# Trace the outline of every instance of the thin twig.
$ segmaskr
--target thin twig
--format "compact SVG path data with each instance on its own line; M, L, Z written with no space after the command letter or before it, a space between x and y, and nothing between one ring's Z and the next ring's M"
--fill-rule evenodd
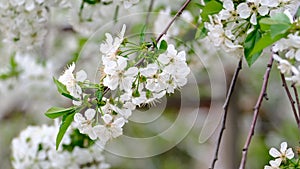
M154 0L150 0L150 4L148 10L148 12L146 18L145 25L147 26L149 22L150 16L150 14L153 8L154 2Z
M240 70L242 69L242 58L241 58L238 63L238 66L236 68L229 87L225 102L224 103L223 108L224 112L223 110L222 125L222 127L220 131L218 139L217 146L215 150L215 153L213 161L211 165L210 169L214 169L216 163L218 159L218 155L220 146L226 126L226 122L230 100L234 90L234 88L236 84Z
M156 42L160 42L159 41L163 36L164 35L165 35L170 27L177 18L178 17L182 14L183 11L191 1L192 0L187 0L179 10L173 18L169 23L163 32L160 34L156 40Z
M243 148L242 153L242 157L239 169L245 169L245 166L247 158L248 149L253 136L259 112L263 98L266 98L267 94L266 93L269 77L272 66L274 61L272 56L271 56L267 66L266 73L265 71L263 82L261 91L258 99L256 104L254 108L253 117L250 130L249 130L248 134L247 139Z
M298 110L298 116L300 119L300 103L298 95L297 89L295 85L295 84L294 82L291 86L293 89L296 101Z
M281 78L282 82L282 86L283 86L286 92L288 97L291 104L292 109L295 119L297 123L298 127L300 127L299 124L300 126L299 122L299 118L296 110L295 103L295 102L292 96L288 87L285 79L285 75L282 73L280 73ZM299 103L299 100L298 101Z
M179 16L181 15L183 11L191 1L192 0L187 0L183 5L178 11L171 21L168 24L162 33L157 37L156 42L157 44L163 36L164 35L166 34L170 27ZM143 63L144 59L145 58L140 58L142 59L138 60L136 64L135 65L135 66L139 66Z
M170 27L174 22L177 18L178 17L182 14L183 11L191 1L192 0L187 0L179 10L173 18L168 24L164 30L158 37L156 40L156 42L160 42L159 41L162 37L165 33L166 34ZM138 67L139 66L144 62L145 58L141 58L141 59L137 61L137 62L134 66ZM104 92L103 94L105 95L109 90L109 88L107 88Z

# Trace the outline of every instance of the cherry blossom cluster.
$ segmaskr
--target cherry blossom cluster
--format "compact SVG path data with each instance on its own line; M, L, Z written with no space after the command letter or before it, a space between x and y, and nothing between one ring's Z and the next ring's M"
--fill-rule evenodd
M300 69L299 65L300 57L300 36L299 31L296 32L288 35L288 37L280 40L272 47L272 51L275 53L273 57L278 63L278 68L280 72L288 76L286 79L298 85L300 84ZM300 18L293 23L300 23Z
M271 148L269 152L270 155L275 159L270 161L269 164L271 165L267 165L263 168L266 169L280 169L280 167L294 167L298 166L297 162L293 159L295 155L292 149L293 148L288 148L287 143L288 142L282 142L280 148L280 150L278 150L275 148Z
M142 45L143 49L132 48L129 44L128 40L124 38L126 27L124 24L121 31L114 39L111 34L107 33L105 42L100 45L100 51L102 54L102 64L101 68L102 76L100 80L100 84L94 84L86 80L87 74L82 70L74 74L75 64L70 65L58 79L61 83L65 85L71 96L74 96L73 105L81 107L87 107L84 114L76 113L74 119L78 126L80 132L87 135L94 140L98 138L103 146L111 139L122 135L122 128L137 106L153 104L164 95L174 93L175 90L184 86L187 82L187 76L190 70L186 62L186 55L184 51L178 52L172 44L167 45L166 41L162 41L159 48L152 45ZM85 93L84 89L99 86L94 94ZM139 54L128 54L131 50ZM140 54L137 50L141 50Z
M223 9L217 14L210 16L210 22L204 24L208 31L208 37L214 45L235 56L240 57L243 55L243 44L248 34L254 30L254 26L258 25L258 19L265 16L272 16L278 13L286 11L294 15L300 4L298 0L271 0L273 1L265 0L248 0L242 3L235 3L231 0L223 0Z
M78 168L90 169L94 168L101 169L106 169L110 168L110 165L106 163L101 149L94 144L89 147L75 146L70 149L63 148L71 144L71 137L73 130L69 130L65 136L62 142L62 147L61 145L57 151L55 148L55 142L56 136L59 126L55 125L51 126L43 125L41 126L29 126L21 132L19 136L13 139L12 144L12 164L15 169L28 169L37 168L49 169L53 168L60 169L80 169Z
M16 48L20 48L24 50L29 50L35 47L40 47L43 43L44 38L47 33L46 24L49 17L49 13L47 9L48 4L47 4L46 0L21 0L17 1L13 0L9 0L5 1L0 1L0 14L1 18L0 23L0 31L4 34L5 38L4 40L9 43L16 46Z

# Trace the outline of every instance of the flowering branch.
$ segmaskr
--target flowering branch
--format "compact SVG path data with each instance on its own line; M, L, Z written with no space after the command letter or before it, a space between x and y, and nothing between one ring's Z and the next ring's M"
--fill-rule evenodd
M242 58L241 58L238 63L238 66L236 68L229 87L225 102L224 103L223 108L224 110L222 120L222 127L220 131L218 139L217 146L215 150L215 153L213 161L211 165L210 169L214 169L214 167L218 159L218 155L220 146L222 139L224 131L226 127L226 122L230 100L234 90L234 88L236 84L239 73L242 68Z
M267 66L267 68L264 75L264 78L261 91L258 99L254 108L254 113L251 125L251 127L248 133L247 139L243 148L242 153L242 157L239 169L245 169L245 167L247 156L249 146L253 136L259 112L260 107L264 97L265 99L266 97L266 93L269 77L272 66L274 61L273 56L271 56Z
M177 18L181 15L183 11L191 1L192 0L187 0L179 10L173 18L168 24L162 33L157 37L156 42L158 43L163 36L164 35L165 35L171 26ZM145 58L141 58L140 61L139 59L135 65L136 66L138 67L139 66L143 63L144 59ZM149 9L150 11L150 8Z
M295 102L290 92L285 79L285 75L282 73L280 73L282 82L282 86L283 86L286 92L288 97L291 104L292 109L294 114L295 119L297 123L298 127L300 127L300 124L299 117L298 117L295 105ZM297 98L298 102L300 101ZM295 92L295 87L294 90Z

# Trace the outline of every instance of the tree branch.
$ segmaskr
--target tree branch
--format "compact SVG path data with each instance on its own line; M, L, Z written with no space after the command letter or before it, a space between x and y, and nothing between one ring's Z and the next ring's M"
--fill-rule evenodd
M214 158L211 165L210 169L214 169L216 163L218 159L219 150L220 146L226 126L226 122L230 100L234 90L234 88L236 84L240 70L242 69L242 58L241 58L238 63L238 64L236 68L229 87L225 102L224 103L223 108L224 112L223 110L222 125L222 127L219 134L218 139L217 145L215 151Z
M298 110L298 118L300 118L300 103L298 95L297 89L295 85L295 84L294 82L291 86L293 89L296 101Z
M156 40L156 42L159 42L160 40L163 36L164 35L165 35L170 27L177 18L181 15L183 11L191 1L192 0L187 0L179 10L173 18L169 23L162 33L160 34Z
M245 166L247 158L248 149L253 136L259 112L263 98L266 98L266 93L269 77L270 73L273 63L273 56L271 56L267 66L267 68L264 75L264 78L261 91L256 104L254 108L253 117L250 130L249 130L248 134L247 139L243 148L242 153L242 157L239 169L245 169Z
M285 75L282 73L280 73L281 78L282 82L282 86L283 86L286 92L288 97L291 104L292 109L295 119L297 123L298 127L300 127L298 114L297 113L295 105L295 102L292 96L288 87L285 79ZM298 102L299 104L299 101L297 98ZM295 91L295 88L294 89Z

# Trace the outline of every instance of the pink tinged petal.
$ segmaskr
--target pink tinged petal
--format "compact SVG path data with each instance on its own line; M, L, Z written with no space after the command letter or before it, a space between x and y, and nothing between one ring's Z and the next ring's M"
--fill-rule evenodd
M249 17L251 13L251 9L248 7L247 3L242 3L237 6L237 11L240 17L244 19L248 18Z
M84 70L80 70L80 71L76 73L76 80L80 82L84 82L82 81L86 80L87 76L87 74Z
M290 159L294 158L294 154L292 148L289 148L286 152L286 156L289 160Z
M83 122L87 120L81 115L83 114L80 113L76 113L74 116L74 121L78 123L82 123Z
M280 147L280 151L283 155L287 149L287 142L282 142Z
M268 14L269 12L269 8L266 6L262 6L258 8L258 13L262 16L264 16Z
M272 157L276 158L281 156L281 154L277 149L273 148L272 147L269 151L269 153Z
M281 158L277 158L279 159L272 160L269 162L272 167L279 167L282 161L282 159Z
M105 123L108 124L112 121L113 117L110 115L109 114L105 114L102 118Z
M96 113L97 112L93 109L87 109L85 112L85 116L87 119L88 120L92 120L94 117Z
M252 25L257 25L257 21L256 14L254 12L251 16L250 21L250 23L254 24Z

